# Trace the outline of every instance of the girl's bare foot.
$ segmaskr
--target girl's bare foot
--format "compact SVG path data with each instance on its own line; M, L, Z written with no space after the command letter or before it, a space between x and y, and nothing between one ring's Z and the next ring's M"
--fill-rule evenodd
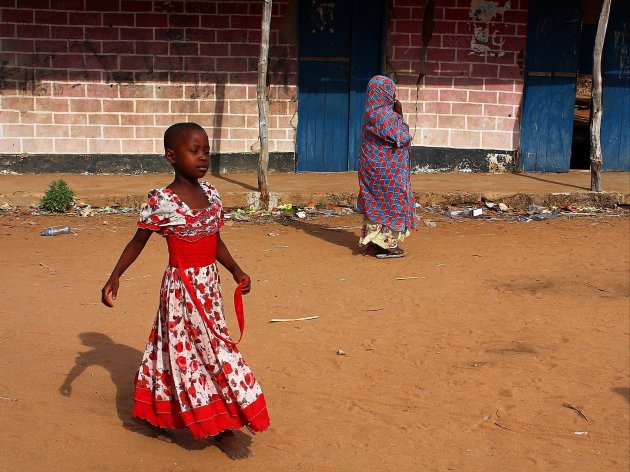
M220 433L214 437L217 447L232 460L239 460L248 458L254 455L253 452L236 437L233 431L228 430Z

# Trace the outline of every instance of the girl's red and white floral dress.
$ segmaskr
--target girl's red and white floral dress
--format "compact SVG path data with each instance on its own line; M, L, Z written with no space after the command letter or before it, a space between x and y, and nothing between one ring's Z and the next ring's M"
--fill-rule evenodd
M215 435L225 430L247 427L254 432L264 431L270 424L264 396L258 383L235 345L231 342L224 319L222 295L216 261L216 235L223 223L222 205L216 188L205 182L200 182L208 197L208 207L200 210L191 209L167 188L150 191L148 203L141 212L138 227L152 230L167 238L170 259L163 278L158 311L135 382L133 415L161 428L188 428L196 438Z

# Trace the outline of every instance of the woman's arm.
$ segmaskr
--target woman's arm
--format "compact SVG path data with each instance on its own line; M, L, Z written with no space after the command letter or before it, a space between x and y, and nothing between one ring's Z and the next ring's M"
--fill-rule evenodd
M242 270L232 257L227 247L220 237L220 233L217 231L217 261L231 273L235 281L240 284L244 284L241 289L241 294L247 294L251 289L251 278L245 273Z
M119 279L127 269L137 258L144 248L151 235L152 231L145 229L139 228L131 240L124 249L108 280L102 290L102 303L111 308L114 306L112 300L116 299L119 286Z

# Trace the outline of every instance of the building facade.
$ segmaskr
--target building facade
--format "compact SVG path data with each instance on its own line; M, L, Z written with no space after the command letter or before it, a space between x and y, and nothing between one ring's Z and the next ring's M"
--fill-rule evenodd
M257 72L263 1L58 0L0 0L0 170L20 172L148 172L168 170L163 160L162 133L175 122L194 121L205 127L211 140L214 172L252 171L256 168L258 147ZM370 77L383 72L394 79L413 136L412 165L414 171L459 171L568 170L568 166L547 166L539 155L544 152L522 139L522 129L530 131L541 124L539 116L523 116L529 67L537 81L556 78L554 70L531 70L526 45L544 56L555 43L545 36L544 24L567 25L566 12L573 12L582 32L582 0L558 0L566 8L549 11L540 0L274 0L270 44L269 75L269 143L271 171L343 171L356 169L356 155L365 88ZM610 54L628 59L628 25L619 21L612 33L618 47ZM576 78L572 82L571 123L572 127ZM624 81L620 93L622 104L628 85ZM524 143L528 154L519 153Z

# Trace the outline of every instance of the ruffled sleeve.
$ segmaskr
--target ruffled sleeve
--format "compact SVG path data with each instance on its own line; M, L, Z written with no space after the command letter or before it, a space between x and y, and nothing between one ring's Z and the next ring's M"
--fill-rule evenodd
M186 223L185 217L180 210L178 205L169 198L164 189L153 189L148 194L148 201L141 210L139 220L137 224L139 228L157 231Z

